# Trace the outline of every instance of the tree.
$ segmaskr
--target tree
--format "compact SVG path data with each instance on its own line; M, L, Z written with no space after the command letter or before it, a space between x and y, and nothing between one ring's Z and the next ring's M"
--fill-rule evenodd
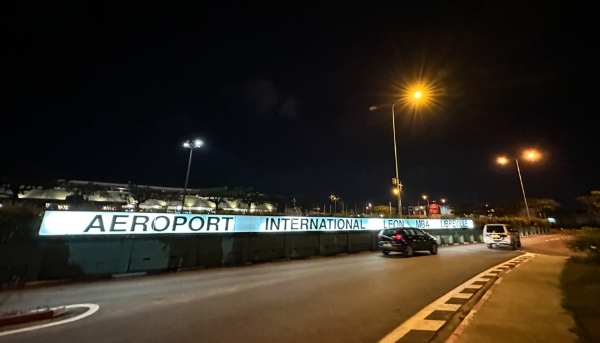
M590 195L585 196L581 196L577 198L577 201L581 203L582 205L586 210L586 211L590 212L594 214L600 214L600 191L592 191Z
M390 206L382 205L377 205L372 208L372 212L378 215L382 215L386 217L391 217L390 208ZM396 209L397 208L391 207L392 213L395 213Z
M109 196L107 188L103 186L90 182L84 184L69 182L71 181L62 181L58 183L58 187L59 186L72 193L72 194L66 197L67 202L76 206L82 205L85 202L87 202L90 196L97 195L102 198L108 198Z
M259 193L252 190L252 188L243 188L237 190L236 202L240 205L243 204L247 205L247 211L249 212L253 204L255 206L264 204L267 200L265 196Z
M160 189L147 186L140 186L135 184L129 183L126 192L120 194L121 199L126 200L130 203L133 203L135 207L135 212L139 211L140 205L148 200L152 199L165 201L176 200L180 199L179 192L168 192Z
M529 199L528 202L528 206L536 211L536 213L541 213L545 218L546 216L546 210L550 210L553 211L558 207L561 205L554 199L544 198L537 199L533 198L535 199Z
M520 200L514 200L512 201L507 201L493 206L496 216L501 217L516 217L520 216L522 212L525 208L524 201Z
M202 189L199 196L205 197L207 201L211 202L211 203L215 204L215 212L219 211L219 204L223 203L227 198L231 198L236 199L238 195L234 190L230 190L227 186L223 187L217 188L212 188Z
M10 191L11 195L11 203L13 204L19 200L19 195L36 188L48 189L56 186L57 182L55 179L48 177L40 177L34 173L30 173L26 171L14 171L16 172L6 173L0 177L0 183L4 191Z

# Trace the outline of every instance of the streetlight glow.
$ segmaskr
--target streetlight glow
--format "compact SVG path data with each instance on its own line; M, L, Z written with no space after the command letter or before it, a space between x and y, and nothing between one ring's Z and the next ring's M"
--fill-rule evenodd
M540 154L536 151L534 150L528 150L524 152L524 158L530 161L536 161L540 158Z
M508 159L505 157L500 157L497 159L497 163L504 165L504 164L508 163Z

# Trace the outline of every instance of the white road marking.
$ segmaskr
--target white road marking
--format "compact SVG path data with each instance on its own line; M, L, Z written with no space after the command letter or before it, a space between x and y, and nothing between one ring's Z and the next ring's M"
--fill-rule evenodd
M420 321L415 322L415 326L411 329L419 330L436 331L444 325L446 321L442 320L429 320L425 319Z
M451 298L458 298L469 299L474 295L470 293L459 293L463 290L470 287L476 281L486 281L490 280L482 278L502 264L514 262L521 259L525 256L528 258L536 255L529 252L525 254L514 258L508 261L503 262L477 275L444 295L424 308L412 317L401 324L395 329L379 341L379 343L394 343L397 341L412 329L435 331L438 329L424 329L424 327L435 327L434 323L425 323L428 322L440 322L445 323L445 321L434 321L424 319L434 311L448 305L449 304L444 304Z
M53 308L51 310L65 309L81 307L87 307L88 309L87 311L77 316L63 320L35 326L18 329L8 331L0 332L0 336L4 336L17 333L31 331L53 326L64 324L78 320L82 319L93 314L99 309L99 305L95 304L75 304L73 305L64 306Z
M468 286L467 287L467 288L478 289L484 286L482 285L476 285L472 284Z
M473 295L473 293L455 293L452 295L452 299L453 298L470 299Z
M435 309L435 310L446 311L456 311L463 305L457 304L439 304Z

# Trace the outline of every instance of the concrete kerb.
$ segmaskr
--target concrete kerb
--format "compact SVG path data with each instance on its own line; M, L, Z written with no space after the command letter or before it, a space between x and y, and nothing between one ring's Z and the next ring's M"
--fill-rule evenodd
M38 309L23 313L18 313L18 314L0 317L0 327L29 323L43 320L55 318L62 315L66 313L66 309L63 307L59 308L51 309Z
M525 253L497 265L475 276L426 306L410 318L406 320L380 340L379 343L415 343L444 342L465 319L476 305L488 292L496 281L500 279L500 276L525 262L536 254Z
M74 304L39 310L34 310L27 313L30 314L40 312L52 312L53 316L46 318L40 318L36 321L30 320L22 320L18 322L13 322L2 327L0 327L0 336L5 336L23 332L32 331L54 326L65 324L79 320L91 315L98 311L100 305L94 304Z
M499 278L499 276L495 276L480 288L475 293L466 303L462 305L456 313L440 328L429 342L432 343L444 343L452 334L483 296L495 283Z
M475 294L464 304L456 312L436 333L428 343L447 343L458 328L462 324L464 319L468 316L472 309L478 304L485 294L489 291L498 283L501 276L512 270L515 266L506 268L488 281L488 282L475 292ZM517 266L524 262L528 261L531 257L528 257L515 265Z

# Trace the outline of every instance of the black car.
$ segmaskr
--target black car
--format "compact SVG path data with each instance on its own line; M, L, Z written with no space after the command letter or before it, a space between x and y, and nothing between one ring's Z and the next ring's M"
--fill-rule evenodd
M425 232L417 228L392 228L381 230L378 235L378 245L384 255L388 255L391 251L400 252L406 257L411 257L415 251L428 251L433 255L437 254L438 250L438 247L436 239Z

